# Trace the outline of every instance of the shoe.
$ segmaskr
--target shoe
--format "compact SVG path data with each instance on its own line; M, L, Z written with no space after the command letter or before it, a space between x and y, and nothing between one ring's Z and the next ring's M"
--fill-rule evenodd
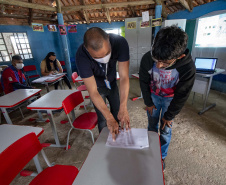
M165 159L162 159L163 171L165 170Z

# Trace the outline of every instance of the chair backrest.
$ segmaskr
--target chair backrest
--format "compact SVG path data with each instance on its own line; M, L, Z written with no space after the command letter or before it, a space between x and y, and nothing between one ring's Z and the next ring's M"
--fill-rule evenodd
M72 80L74 84L76 81L76 79L78 76L77 72L73 72L72 75Z
M65 66L65 61L59 61L61 65L61 66Z
M32 71L36 71L37 70L35 65L27 65L29 66L24 66L23 68L24 72Z
M65 113L68 114L78 105L80 104L84 101L81 91L77 91L73 93L63 100L62 104L64 109Z
M35 133L30 133L15 142L7 148L1 153L0 154L0 184L3 185L7 185L11 183L12 181L16 176L32 158L41 151L42 147Z

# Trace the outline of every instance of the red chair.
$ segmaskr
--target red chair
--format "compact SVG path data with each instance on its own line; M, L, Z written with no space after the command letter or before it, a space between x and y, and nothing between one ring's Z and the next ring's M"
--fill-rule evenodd
M27 65L29 66L25 66L24 65L23 70L26 76L27 77L29 78L27 79L29 82L30 85L30 79L35 78L39 78L40 76L38 73L38 72L35 65ZM28 75L29 72L32 72L32 75ZM35 75L34 73L35 71Z
M65 61L59 61L63 69L63 72L66 72L67 71L65 67L66 63L65 65Z
M43 153L42 146L34 132L23 137L15 142L3 151L0 155L0 185L9 185L17 175L31 159L41 151L43 155ZM36 176L29 185L53 185L51 184L58 185L71 185L76 177L78 173L78 169L74 166L58 165L48 167ZM43 157L49 166L47 159L45 155Z
M81 91L77 91L70 95L66 98L64 100L62 103L64 110L67 116L71 126L71 128L68 133L67 142L67 147L66 149L68 150L69 141L70 133L73 130L71 129L85 130L89 131L91 134L93 143L94 143L94 139L93 134L91 130L97 125L97 115L95 112L91 112L85 113L76 118L72 122L69 116L69 113L75 110L73 109L84 101Z
M81 85L77 87L76 82L78 83L82 83L83 81L80 79L77 78L79 77L77 73L78 72L73 72L72 75L72 80L74 84L76 89L80 91L86 91L87 89L85 85Z

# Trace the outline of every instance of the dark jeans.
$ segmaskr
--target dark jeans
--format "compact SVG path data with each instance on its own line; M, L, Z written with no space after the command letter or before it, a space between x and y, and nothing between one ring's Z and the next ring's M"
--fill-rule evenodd
M67 76L66 75L62 77L64 81L67 85L69 89L72 89L71 85ZM56 90L57 88L58 90L59 81L54 84Z
M120 101L119 96L119 92L118 87L116 83L114 83L113 85L112 83L111 89L109 89L106 87L102 87L98 88L98 91L99 93L103 99L106 104L106 99L107 99L110 105L110 111L114 117L117 122L119 122L117 116L119 111ZM100 133L102 129L107 126L106 121L106 120L102 114L96 107L94 104L94 107L98 117L98 128Z

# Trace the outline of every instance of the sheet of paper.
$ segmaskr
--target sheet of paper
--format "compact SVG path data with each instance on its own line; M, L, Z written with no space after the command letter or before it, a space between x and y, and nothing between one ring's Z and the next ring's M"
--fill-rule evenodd
M142 149L148 147L149 147L149 145L147 129L134 128L130 128L132 129L128 131L120 131L120 132L117 136L116 141L113 141L112 139L112 135L110 132L106 143L106 146L112 147L125 148Z
M144 11L146 12L142 12L142 22L150 21L149 20L149 11Z
M32 83L41 83L54 77L45 76L43 77L41 77L37 79L32 81Z

